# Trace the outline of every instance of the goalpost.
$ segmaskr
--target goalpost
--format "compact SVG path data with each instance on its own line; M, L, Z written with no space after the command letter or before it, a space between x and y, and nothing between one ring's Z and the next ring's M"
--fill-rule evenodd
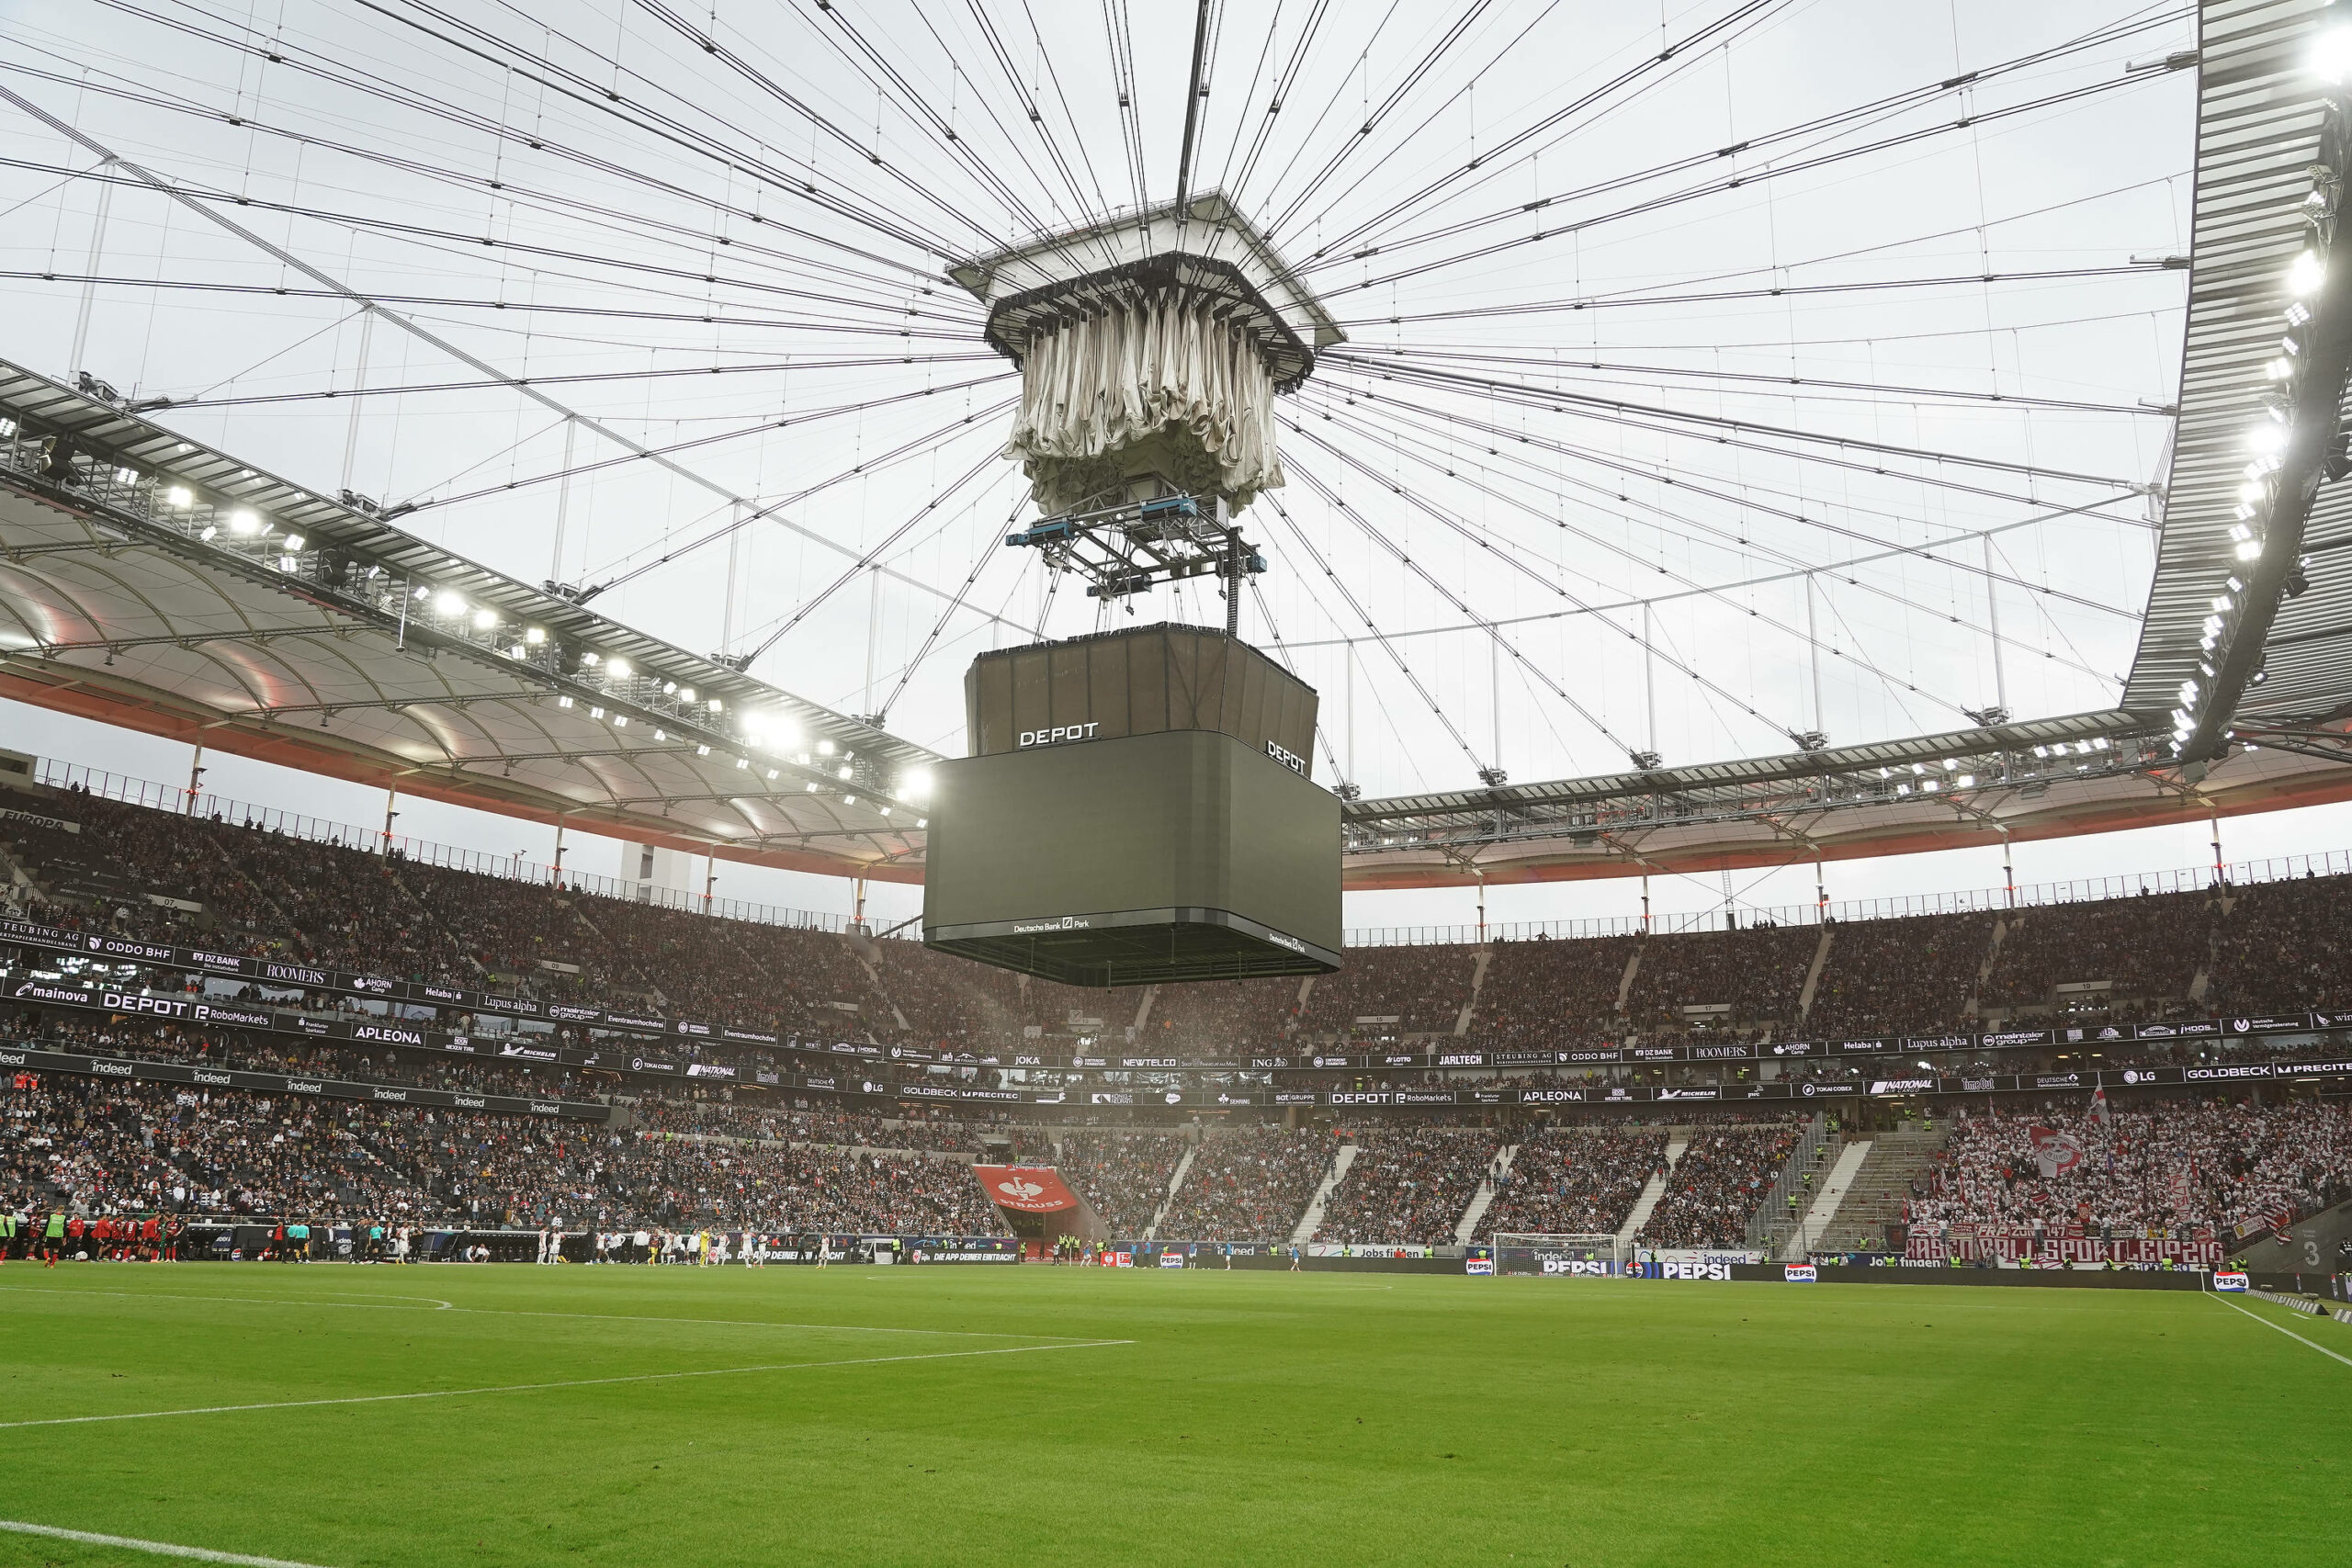
M1495 1275L1613 1277L1623 1274L1630 1247L1621 1246L1615 1233L1580 1233L1553 1234L1497 1232L1492 1238Z

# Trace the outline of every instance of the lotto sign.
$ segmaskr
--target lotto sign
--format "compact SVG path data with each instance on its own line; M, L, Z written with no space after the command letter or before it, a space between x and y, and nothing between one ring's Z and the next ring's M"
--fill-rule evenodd
M2218 1292L2244 1292L2249 1289L2248 1276L2243 1272L2215 1272L2212 1279L2213 1289Z
M1784 1265L1784 1282L1817 1283L1817 1271L1815 1265Z

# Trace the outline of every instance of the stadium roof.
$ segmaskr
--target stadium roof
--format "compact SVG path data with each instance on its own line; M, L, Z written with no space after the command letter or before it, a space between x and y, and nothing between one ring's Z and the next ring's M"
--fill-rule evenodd
M2328 11L2314 0L2243 1L2203 7L2192 266L2179 405L2161 541L2139 649L2120 705L2134 712L2168 713L2185 679L2211 680L2200 667L2200 633L2215 597L2240 566L2234 535L2249 427L2261 419L2273 384L2264 367L2279 358L2290 263L2305 247L2325 101L2311 72L2313 39ZM2248 659L2264 675L2234 705L2238 718L2318 723L2346 713L2352 688L2352 493L2340 482L2321 484L2295 537L2272 537L2273 554L2303 555L2308 591L2266 596L2260 611L2276 616ZM2337 264L2324 307L2352 308L2352 266Z
M1356 779L1493 779L1491 785L1349 801L1346 881L1352 887L1685 872L2046 837L2352 797L2341 718L2352 710L2352 501L2323 485L2295 538L2301 575L2280 575L2230 651L2235 686L2216 724L2234 722L2252 752L2222 745L2180 765L2166 713L2196 665L2217 576L2230 570L2240 446L2276 335L2282 270L2301 242L2324 93L2307 68L2322 0L2203 0L2196 51L2179 48L2177 14L2136 13L1947 79L1904 87L1838 124L1878 125L1878 108L1914 118L1840 158L1916 146L2024 116L2088 177L2095 146L2061 118L2087 94L2118 100L2197 65L2196 200L2177 400L2021 396L2018 383L1957 384L1933 365L1882 372L1812 350L1954 324L1924 302L1997 282L2099 290L2097 310L2157 300L2181 258L2130 256L2131 264L2014 271L1939 265L1817 273L1792 293L1840 313L1808 324L1784 378L1721 354L1782 346L1726 340L1739 300L1778 297L1790 278L1776 253L1769 290L1758 268L1689 276L1680 216L1654 237L1661 254L1628 254L1619 283L1597 293L1581 278L1562 297L1556 248L1498 273L1466 303L1457 271L1663 206L1731 197L1815 162L1787 150L1816 134L1792 104L1785 130L1653 164L1647 142L1589 171L1595 185L1489 209L1476 139L1425 191L1416 170L1446 164L1435 122L1399 111L1376 134L1368 121L1326 159L1307 117L1285 115L1282 163L1319 173L1251 185L1255 152L1219 207L1264 243L1240 258L1277 283L1345 289L1361 315L1313 319L1261 289L1302 351L1327 350L1287 443L1295 483L1261 515L1282 572L1250 610L1285 660L1328 689L1344 680L1345 737L1322 736L1329 774L1353 795ZM915 881L923 854L915 776L933 754L793 694L845 690L843 620L808 616L853 581L870 583L864 626L888 621L882 594L916 589L897 677L906 705L876 698L876 638L866 642L865 708L895 713L895 723L939 737L960 705L944 682L914 682L963 636L1065 636L1086 609L1016 575L1026 552L1006 552L992 512L949 504L976 475L1009 472L989 451L967 472L938 456L951 443L996 439L986 409L819 477L795 497L857 479L859 501L790 525L857 564L826 587L786 571L759 585L790 612L705 658L590 612L585 592L537 590L394 527L366 503L332 502L83 392L0 364L0 410L29 423L0 447L0 694L336 775L538 819L559 818L728 858ZM1016 164L936 124L740 254L799 264L815 255L827 284L827 327L695 253L690 273L664 273L670 245L701 246L701 216L639 231L650 122L600 96L567 132L616 186L586 187L603 228L594 244L575 233L535 233L555 248L507 254L482 239L475 280L452 248L445 294L413 295L419 188L385 186L397 237L370 298L225 217L217 195L104 154L102 179L202 214L240 245L269 254L274 286L197 254L159 260L154 288L241 291L308 334L279 352L291 356L322 330L289 303L289 265L335 310L356 308L491 380L380 385L381 401L404 405L492 383L561 418L498 454L517 472L517 452L555 480L614 466L605 482L631 517L684 517L649 472L682 479L734 512L675 548L639 537L591 593L745 535L781 504L756 459L721 468L724 441L778 423L921 404L939 364L982 350L989 326L964 301L933 297L942 266L990 307L1019 309L1047 257L1004 237L1030 231L965 176L997 191ZM614 434L390 306L505 312L506 270L528 256L627 271L541 300L622 319L654 276L733 289L729 330L778 329L775 343L863 355L875 341L906 368L860 371L828 406L759 377L788 366L662 369L662 376L729 374L744 423L691 444L709 474ZM1898 200L1934 186L1905 152L1860 200L1826 174L1820 198L1845 214L1886 210L1890 235L1838 232L1837 244L1935 241ZM664 63L681 85L713 71L708 91L676 94L739 141L734 57L684 27ZM468 508L469 547L491 559L522 558L511 547L528 519L500 498L514 484L436 498L413 477L399 491L412 504ZM1746 28L1741 6L1651 60L1646 29L1623 77L1598 91L1676 73L1718 39L1726 50ZM963 517L978 532L970 574L955 589L962 537L933 558L889 554L925 519ZM2120 214L2019 239L2120 264L2128 243ZM284 367L328 389L184 400L175 413L342 395L367 371L367 340L346 376ZM2177 412L2167 484L2143 482L2154 471L2120 432ZM87 444L63 487L40 481L37 437L68 430ZM0 88L80 148L70 164L21 171L89 179L90 135ZM126 115L107 134L144 136L176 159L184 138L210 133ZM1544 118L1498 144L1511 168L1555 143L1529 140L1567 110L1539 102ZM2140 492L2160 491L2162 525L2143 615L2139 579L2150 520L2138 514ZM435 461L491 461L473 446L477 431L432 425ZM1178 210L1148 201L1139 130L1133 244ZM1362 670L1378 761L1357 775L1355 682ZM675 576L671 620L689 622L713 602L708 583ZM1824 734L1915 732L1969 715L1974 728L1831 748ZM2073 371L2114 355L2114 341L2064 337ZM95 292L135 285L110 269L40 280ZM570 397L631 386L620 368L584 369ZM301 231L319 252L367 260L340 228ZM2002 652L2055 674L2013 690L2001 684ZM1079 147L1127 138L1132 127L1072 119ZM775 187L797 184L744 148L721 151ZM706 299L678 313L696 343L721 307ZM1719 756L1778 745L1798 750L1663 767L1661 754ZM1652 186L1730 158L1722 181ZM1996 316L1989 294L1981 330L1988 343L2023 317ZM503 94L511 65L484 64L481 91ZM1503 769L1583 775L1509 786ZM209 339L179 330L176 349L199 362ZM571 435L595 435L595 462L575 465ZM1909 423L1911 442L1884 440L1881 414ZM269 531L239 535L227 519L249 509ZM1088 220L1111 220L1107 201L1073 195ZM1602 339L1601 315L1651 323ZM742 672L747 659L772 657L773 684ZM186 365L156 384L210 388ZM1632 760L1632 771L1588 773L1594 758ZM1996 534L2030 551L2030 569L2002 554ZM286 197L305 224L342 221ZM872 474L905 457L898 491ZM2159 188L2113 170L2115 192ZM730 615L740 578L730 561L722 592ZM1671 689L1665 729L1650 683Z
M488 810L772 865L911 881L920 831L919 773L933 753L444 550L356 508L328 500L22 368L0 362L0 415L17 425L0 445L0 695L278 763ZM40 476L43 440L63 434L80 448L66 483Z
M1448 880L1530 881L1765 865L2050 838L2352 798L2352 485L2322 484L2301 535L2304 587L2276 598L2275 618L2245 657L2264 675L2235 707L2236 733L2261 744L2180 766L2169 739L2177 690L2199 671L2202 628L2215 594L2235 568L2236 499L2249 421L2259 415L2280 335L2286 267L2305 243L2304 200L2312 189L2324 97L2310 69L2314 38L2328 12L2322 0L2222 0L2201 6L2196 200L2187 343L2158 557L2135 660L2115 710L1894 741L1650 773L1350 803L1346 809L1350 886L1410 886ZM2352 305L2352 267L2337 265L2337 294Z

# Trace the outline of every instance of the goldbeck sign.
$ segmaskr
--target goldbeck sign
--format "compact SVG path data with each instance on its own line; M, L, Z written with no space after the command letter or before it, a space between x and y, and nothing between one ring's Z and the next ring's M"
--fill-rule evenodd
M989 1200L1003 1208L1029 1213L1056 1213L1079 1208L1079 1201L1053 1168L976 1165L973 1171Z

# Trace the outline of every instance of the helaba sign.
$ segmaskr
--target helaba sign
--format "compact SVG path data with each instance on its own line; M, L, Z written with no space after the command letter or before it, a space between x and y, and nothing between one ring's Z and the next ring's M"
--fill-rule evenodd
M1090 722L1080 725L1061 726L1019 732L1018 746L1023 749L1065 743L1093 738L1100 723Z

